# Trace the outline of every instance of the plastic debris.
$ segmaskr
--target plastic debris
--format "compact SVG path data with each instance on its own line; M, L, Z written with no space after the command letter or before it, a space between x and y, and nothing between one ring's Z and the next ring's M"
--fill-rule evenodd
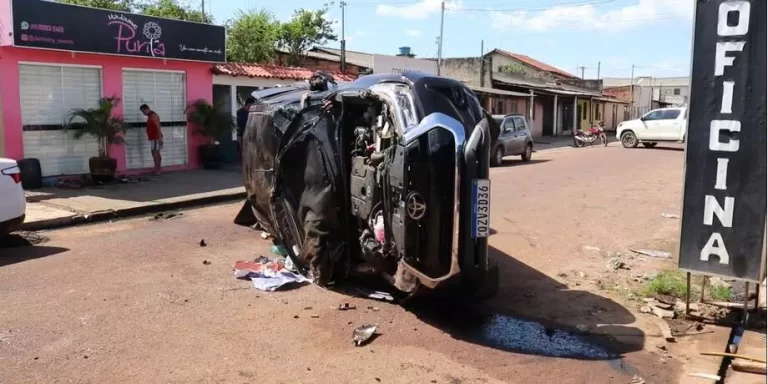
M261 238L266 240L267 239L271 238L271 235L269 233L265 232L261 232L260 236Z
M663 218L674 219L679 219L680 217L679 215L675 214L666 213L662 213L661 215Z
M355 307L357 306L351 305L349 303L339 304L338 310L343 311L353 310L357 308Z
M629 250L631 251L638 254L657 258L671 258L671 254L668 252L661 251L655 250L645 250L641 249L637 250L631 249Z
M395 300L392 295L386 292L378 291L371 291L360 288L359 287L358 292L361 296L376 300L391 302Z
M279 256L285 257L289 254L288 253L285 247L277 245L272 245L270 248L270 253Z
M353 341L356 346L361 346L370 340L376 332L378 325L364 325L355 329L353 333Z
M270 259L262 256L253 261L239 261L234 264L234 274L236 278L249 278L252 282L254 288L264 291L273 292L284 286L295 284L304 284L312 281L299 274L287 270L283 261L278 259Z

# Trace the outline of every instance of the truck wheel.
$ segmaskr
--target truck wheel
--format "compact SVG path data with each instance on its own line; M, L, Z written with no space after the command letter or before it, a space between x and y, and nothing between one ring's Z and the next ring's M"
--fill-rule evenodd
M503 162L504 153L503 149L501 146L497 147L492 158L491 162L491 166L495 167L500 166Z
M625 131L621 136L621 141L624 148L635 148L639 145L639 141L634 132L630 131Z
M656 147L658 143L654 142L650 142L646 143L642 143L642 145L646 148L652 148Z

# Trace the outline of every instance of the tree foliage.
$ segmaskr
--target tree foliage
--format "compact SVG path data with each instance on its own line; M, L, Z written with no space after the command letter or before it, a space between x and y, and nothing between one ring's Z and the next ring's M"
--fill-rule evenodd
M183 4L178 0L57 0L60 2L98 8L143 14L150 16L161 17L180 20L209 23L213 23L213 19L211 15L205 14L199 9Z
M129 12L133 11L134 7L134 0L58 0L58 2L91 7L114 10L118 11Z
M150 1L146 1L137 5L137 10L142 14L150 16L161 17L180 20L208 23L212 23L213 19L211 15L207 14L203 14L201 10L186 5L180 4L178 0L154 0Z
M279 46L288 53L287 64L291 66L296 66L300 65L302 56L314 45L323 45L329 41L336 41L337 37L333 32L333 22L326 18L328 7L318 10L307 10L302 8L295 11L293 16L290 21L282 24L280 32Z
M227 45L227 60L234 62L266 62L271 59L280 36L281 25L270 11L252 9L247 11L240 10L233 19L228 22Z

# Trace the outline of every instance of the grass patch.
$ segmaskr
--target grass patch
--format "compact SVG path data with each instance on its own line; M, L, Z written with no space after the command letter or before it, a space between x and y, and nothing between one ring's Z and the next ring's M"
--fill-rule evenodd
M710 286L710 294L713 300L719 301L723 301L728 302L732 295L732 289L730 286L720 285L715 286Z
M640 292L644 296L649 297L655 294L667 295L679 298L684 298L686 294L686 273L676 270L660 271L657 276L647 282ZM693 299L697 297L696 291L692 291L691 298Z

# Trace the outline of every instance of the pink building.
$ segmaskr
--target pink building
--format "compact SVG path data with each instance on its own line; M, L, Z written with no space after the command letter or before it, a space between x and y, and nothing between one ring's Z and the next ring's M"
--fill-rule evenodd
M211 101L213 82L210 62L223 62L225 57L225 33L223 27L76 6L38 0L0 0L0 157L40 159L43 176L88 173L88 158L97 155L97 144L92 137L74 138L74 131L64 129L70 109L95 107L100 97L117 95L122 100L118 111L133 128L126 135L126 145L111 147L111 155L118 160L118 172L138 172L152 166L149 144L144 130L145 118L139 111L139 105L147 104L160 115L164 135L163 164L168 170L196 168L199 164L196 148L203 139L194 135L186 120L185 108L188 102L201 98Z

